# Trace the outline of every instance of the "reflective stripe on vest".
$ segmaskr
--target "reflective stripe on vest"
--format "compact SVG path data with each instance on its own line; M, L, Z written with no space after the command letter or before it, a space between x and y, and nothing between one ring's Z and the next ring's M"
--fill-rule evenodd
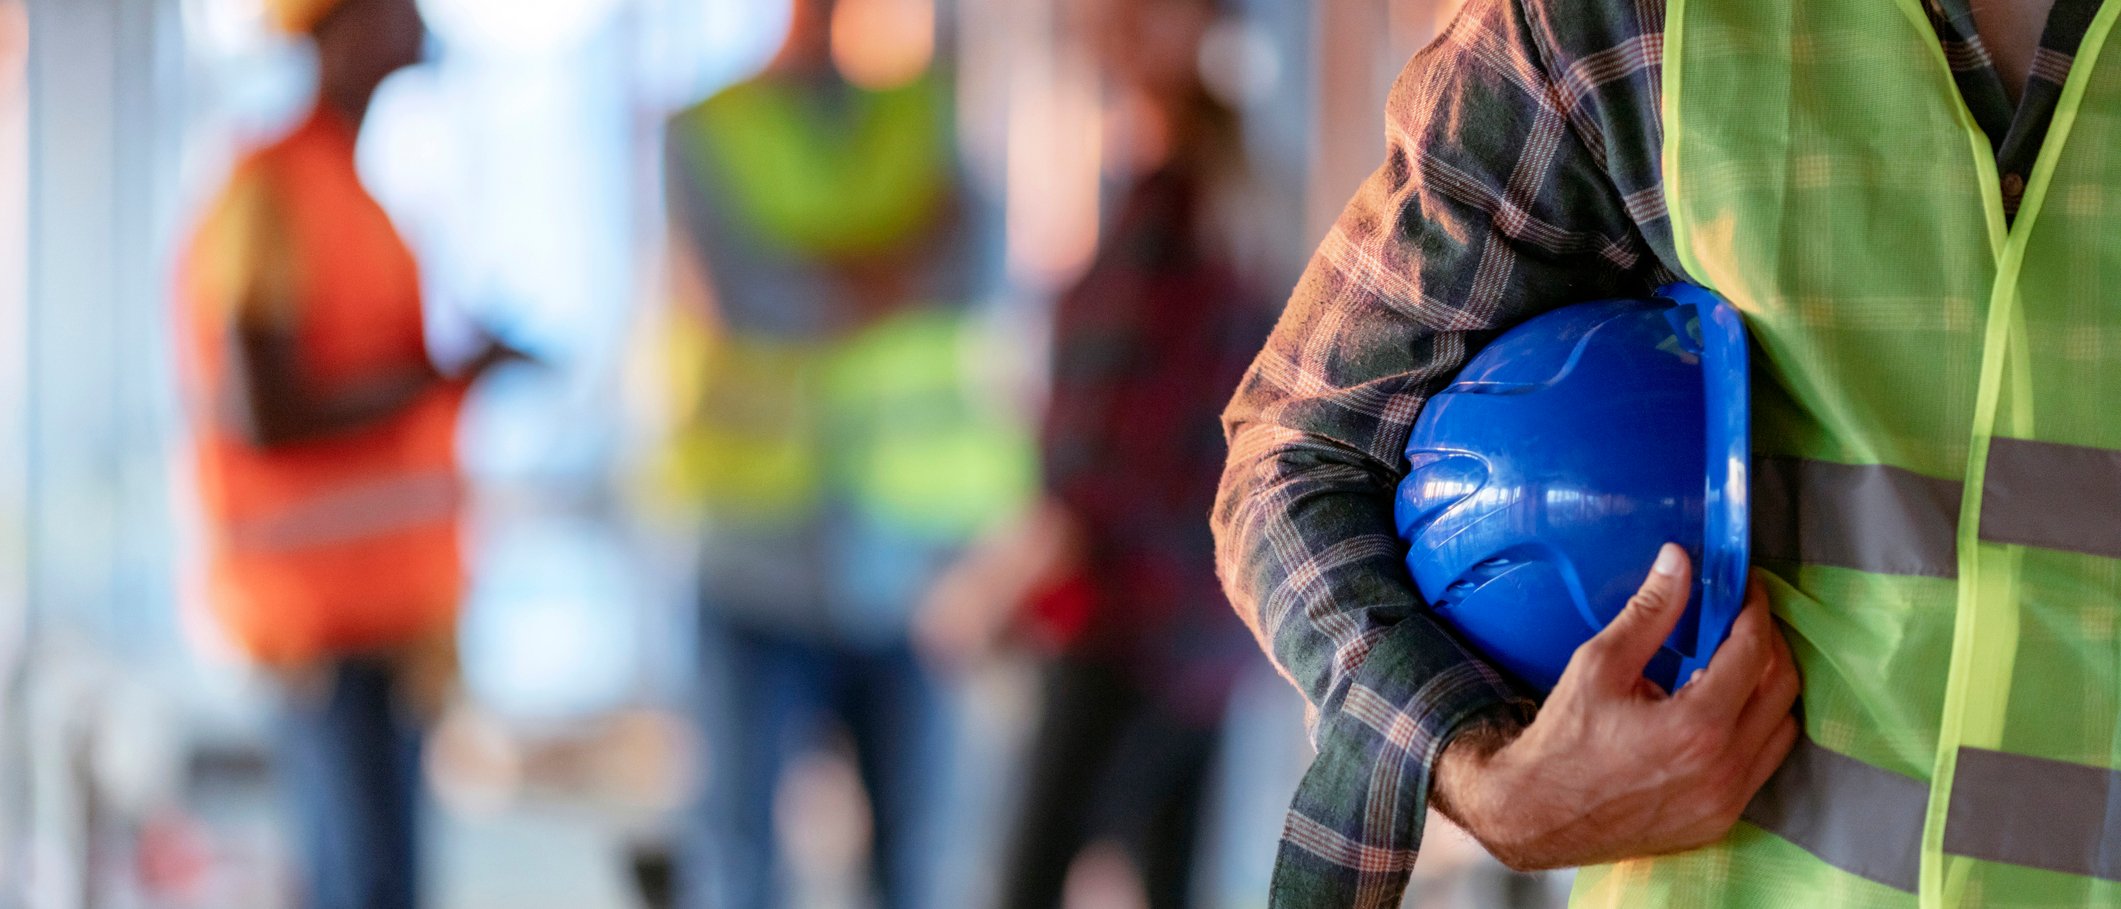
M1948 578L1956 575L1955 532L1962 484L1884 465L1853 465L1797 458L1757 458L1752 478L1753 544L1755 558L1840 567L1883 574Z
M1999 437L1992 441L1985 475L1980 524L1981 538L1989 542L2027 545L2121 559L2121 451Z
M1959 752L1943 851L1953 855L2121 882L2121 771L1966 747ZM1787 839L1832 866L1901 891L1916 893L1919 880L1919 855L1929 794L1926 782L1875 768L1802 738L1783 767L1746 808L1745 820Z
M229 551L249 554L282 553L376 537L452 520L461 498L460 480L454 473L433 472L385 478L343 487L293 505L263 517L233 522L222 530Z
M1742 310L1756 339L1754 545L1804 678L1804 742L1746 812L1750 824L1715 847L1580 873L1578 898L1613 906L1902 907L2121 905L2121 368L2121 234L2121 52L2109 53L2121 4L2104 4L2078 50L2014 223L2005 215L1993 147L1966 110L1944 50L1919 0L1668 0L1663 76L1664 190L1680 265Z
M1853 465L1797 458L1767 457L1755 462L1752 483L1754 550L1756 558L1840 567L1882 574L1952 578L1957 576L1956 533L1964 484L1884 465ZM2121 451L1997 437L1992 444L1985 476L1979 532L1983 541L2034 546L2121 559Z

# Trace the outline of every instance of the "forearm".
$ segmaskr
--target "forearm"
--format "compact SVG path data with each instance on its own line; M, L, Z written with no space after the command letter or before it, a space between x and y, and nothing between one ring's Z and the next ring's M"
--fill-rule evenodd
M1339 699L1367 641L1417 608L1418 598L1395 563L1397 548L1381 513L1390 501L1383 479L1320 440L1287 438L1267 426L1237 428L1214 514L1219 566L1230 600L1271 656L1317 709L1328 709Z
M1445 744L1465 726L1491 717L1528 717L1531 705L1463 645L1428 610L1406 571L1391 514L1399 467L1383 459L1403 449L1406 427L1423 396L1454 369L1464 340L1404 324L1377 306L1350 323L1318 317L1340 279L1317 266L1225 415L1231 449L1214 515L1220 571L1233 604L1279 667L1310 700L1317 757L1294 801L1276 875L1276 898L1308 905L1351 901L1402 887L1421 841L1433 770ZM1338 323L1346 335L1383 348L1354 352L1370 374L1322 379L1297 365L1314 325Z
M386 420L415 405L421 398L448 381L425 361L403 363L330 388L322 388L288 336L279 333L239 330L225 405L229 420L256 445L270 447L296 444L348 433Z
M433 370L424 366L402 368L373 376L330 393L304 396L305 400L293 412L281 415L279 434L296 440L318 438L350 432L386 420L403 412L446 381Z
M1512 0L1470 1L1441 38L1411 61L1394 88L1386 116L1390 153L1327 236L1224 419L1232 450L1215 516L1221 571L1230 596L1270 654L1313 703L1319 756L1295 799L1273 885L1276 905L1382 904L1397 897L1412 867L1433 785L1450 812L1457 780L1486 778L1487 732L1528 724L1533 705L1456 639L1421 599L1407 574L1391 513L1407 439L1423 406L1490 336L1543 311L1587 299L1638 293L1663 277L1634 217L1661 218L1653 181L1655 128L1608 120L1612 111L1633 111L1629 86L1655 86L1654 65L1619 66L1587 95L1546 70L1546 28ZM1609 164L1628 176L1616 187Z
M1516 739L1525 730L1526 722L1522 715L1509 711L1492 711L1468 719L1449 735L1430 773L1430 807L1463 828L1468 826L1474 780L1487 770L1487 765L1496 753Z
M1389 636L1396 646L1422 651L1412 661L1441 669L1466 664L1475 676L1495 677L1432 618L1400 561L1404 552L1391 523L1391 498L1396 479L1386 468L1339 444L1262 425L1239 425L1232 432L1232 453L1214 515L1221 569L1228 595L1278 666L1296 683L1323 718L1339 711L1352 686L1365 681L1367 661ZM1400 700L1394 707L1457 713L1513 700L1514 694L1497 679L1494 684L1455 685L1428 693L1451 704L1413 705ZM1378 681L1409 696L1431 680L1407 678Z

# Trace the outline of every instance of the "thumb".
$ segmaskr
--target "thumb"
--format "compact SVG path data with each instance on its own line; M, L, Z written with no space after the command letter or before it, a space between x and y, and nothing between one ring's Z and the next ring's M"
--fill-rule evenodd
M1593 671L1610 678L1631 680L1639 676L1676 626L1684 612L1692 590L1691 565L1684 548L1674 543L1666 543L1661 548L1646 580L1617 617L1584 647L1597 659Z

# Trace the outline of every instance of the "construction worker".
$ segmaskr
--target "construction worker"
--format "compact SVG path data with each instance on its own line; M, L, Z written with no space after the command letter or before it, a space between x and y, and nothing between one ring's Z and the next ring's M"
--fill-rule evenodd
M1213 541L1201 519L1211 505L1224 451L1214 414L1272 323L1263 283L1243 255L1258 206L1237 115L1202 83L1198 49L1221 13L1215 0L1080 0L1068 6L1076 33L1095 53L1108 78L1116 141L1108 149L1126 177L1089 270L1056 302L1049 401L1042 434L1043 501L1026 520L982 545L939 588L922 622L923 644L947 661L964 661L1013 631L1044 642L1043 699L1003 880L1002 906L1023 909L1059 907L1071 868L1095 842L1117 845L1150 907L1187 907L1214 760L1232 687L1257 654L1214 579Z
M1273 656L1316 706L1318 759L1295 800L1274 883L1277 905L1396 906L1432 804L1517 868L1577 866L1576 903L1595 906L1840 907L2083 906L2121 904L2121 614L2112 516L2121 497L2121 377L2108 350L2120 260L2107 213L2121 182L2111 162L2121 126L2120 4L2081 0L1980 4L1958 0L1471 0L1441 38L1409 64L1388 107L1390 156L1332 231L1225 417L1232 449L1215 518L1227 586ZM1422 405L1488 337L1536 313L1601 296L1639 296L1672 276L1707 285L1741 309L1755 340L1752 499L1757 590L1724 647L1699 677L1670 694L1640 678L1644 662L1680 616L1691 566L1669 545L1619 620L1577 652L1553 693L1537 707L1436 624L1398 561L1389 503L1409 426Z
M797 756L828 745L837 726L850 742L872 813L871 883L887 909L924 906L933 856L930 807L939 802L949 736L943 700L909 644L910 613L936 575L971 537L1020 504L1029 481L1028 435L981 402L969 367L986 354L964 309L971 275L944 82L929 68L887 85L856 86L835 65L835 44L874 36L835 30L832 1L797 0L784 46L762 73L677 114L669 123L667 177L676 299L669 337L680 421L672 444L675 492L698 509L706 784L700 828L677 866L685 905L755 909L788 904L792 873L776 848L774 794Z
M504 344L489 341L457 378L444 377L430 361L424 338L420 280L411 253L355 172L355 142L372 94L386 75L418 61L425 29L413 0L275 0L267 5L274 26L315 41L320 76L315 107L292 132L243 156L183 258L177 322L193 400L195 453L209 551L210 603L228 640L285 681L277 757L282 788L293 804L305 904L316 909L387 909L416 903L419 723L438 708L452 675L454 622L462 585L457 539L459 481L453 443L459 402L468 379L519 356Z

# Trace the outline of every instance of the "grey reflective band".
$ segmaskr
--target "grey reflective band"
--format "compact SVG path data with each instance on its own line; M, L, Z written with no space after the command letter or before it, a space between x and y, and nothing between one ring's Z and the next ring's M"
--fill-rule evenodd
M1855 465L1788 457L1756 458L1751 481L1754 557L1846 568L1880 574L1953 578L1957 575L1956 533L1963 484L1885 465ZM1999 437L1992 441L1984 480L1980 535L1985 542L2021 545L2121 558L2121 451Z
M1981 749L1961 748L1957 759L1943 847L1948 854L2121 882L2121 771Z
M286 552L339 544L401 532L454 518L461 499L462 480L451 471L431 471L383 477L335 489L259 518L235 522L226 529L226 544L232 549L253 552Z
M1999 437L1991 442L1983 490L1980 536L1986 542L2027 545L2121 559L2121 451Z
M1853 465L1797 458L1763 457L1755 460L1752 479L1753 553L1758 558L1840 567L1881 574L1952 578L1957 572L1955 535L1962 491L1961 482L1935 478L1887 465Z
M1951 855L2121 882L2121 770L1964 747L1958 753L1942 851ZM1783 765L1748 805L1743 819L1800 847L1828 865L1894 889L1914 894L1919 887L1920 845L1928 806L1929 784L1832 751L1803 736Z
M1819 746L1808 737L1800 737L1790 756L1744 811L1744 819L1802 848L1832 867L1911 894L1919 887L1920 845L1926 815L1929 786L1926 782L1881 769Z

